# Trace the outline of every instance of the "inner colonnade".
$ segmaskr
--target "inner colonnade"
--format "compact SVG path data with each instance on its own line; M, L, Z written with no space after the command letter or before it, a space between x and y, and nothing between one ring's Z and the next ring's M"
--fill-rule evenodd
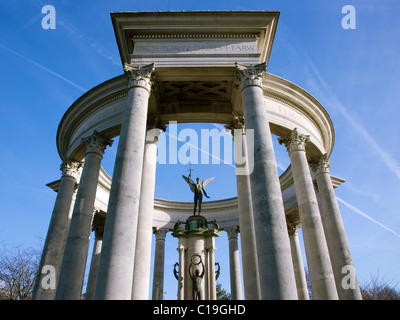
M111 15L125 74L104 82L81 96L67 111L62 119L57 132L57 146L62 162L62 178L48 185L58 192L39 268L53 266L56 279L54 287L45 286L47 274L39 272L33 293L33 299L80 299L86 264L91 229L96 233L85 299L148 299L152 233L156 234L152 298L163 299L165 234L171 231L179 240L178 299L189 299L196 286L189 264L201 265L206 272L198 289L203 299L215 299L215 238L221 230L227 232L229 241L231 292L233 299L309 299L297 230L301 226L313 299L362 299L354 274L352 287L343 285L343 268L354 268L334 190L343 180L330 175L330 157L334 141L333 125L326 111L314 97L294 84L266 72L280 12L270 11L208 12L124 12ZM201 223L190 229L188 219L194 204L154 198L157 146L157 137L171 121L183 123L198 122L222 123L233 132L235 148L244 150L246 162L236 166L237 198L206 202L202 205ZM279 136L279 142L286 147L291 164L282 175L278 175L271 133ZM118 135L119 141L112 179L101 167L102 155ZM242 253L244 296L241 288L238 231ZM179 224L186 221L184 230Z

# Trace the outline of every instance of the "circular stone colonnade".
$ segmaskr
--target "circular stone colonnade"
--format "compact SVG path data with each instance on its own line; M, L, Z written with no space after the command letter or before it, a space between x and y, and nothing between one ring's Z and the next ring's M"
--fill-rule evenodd
M361 299L357 280L349 287L343 285L343 267L354 269L334 189L344 181L329 175L329 159L334 143L334 129L328 114L315 98L291 82L266 72L279 14L273 11L208 12L127 12L111 14L125 74L108 80L85 93L67 110L60 123L57 134L57 146L62 162L62 179L48 184L57 194L33 295L33 299L80 299L91 230L95 230L96 237L86 294L86 299L148 299L152 232L156 232L156 248L153 281L153 299L162 299L165 233L179 229L178 221L185 221L192 212L194 204L154 198L157 143L157 135L172 121L180 123L220 123L232 130L255 165L237 168L238 198L204 202L201 215L229 234L231 290L233 299L241 299L237 233L241 234L244 293L246 299L309 299L297 233L297 229L301 224L313 295L315 299ZM291 162L289 168L278 178L271 134L279 136L279 141L287 147ZM102 154L116 136L120 136L112 180L101 166ZM215 300L215 280L203 297ZM211 262L215 248L212 244L203 250ZM182 283L190 280L181 278L178 288L178 298L183 300ZM188 249L179 245L180 259ZM52 270L55 277L54 285L48 285Z

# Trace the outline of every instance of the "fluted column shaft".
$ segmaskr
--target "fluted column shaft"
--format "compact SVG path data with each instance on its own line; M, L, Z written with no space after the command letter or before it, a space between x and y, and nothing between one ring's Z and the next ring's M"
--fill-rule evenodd
M339 299L350 300L358 300L362 299L360 289L355 274L354 267L347 239L339 208L333 187L329 168L331 164L328 158L327 153L312 163L318 188L319 201L323 226L329 251ZM343 286L342 282L346 272L342 273L342 269L346 266L346 269L350 267L354 277L352 280L354 285L351 287Z
M95 299L105 300L110 299L122 299L127 300L131 299L137 230L142 172L149 96L151 87L151 76L154 69L154 64L137 68L126 64L125 70L129 79L128 93L121 128L111 187L104 233L102 254L100 260L98 282L97 280Z
M254 148L250 147L249 140L247 140L247 157L254 155L254 168L250 174L251 189L258 259L261 294L261 299L297 299L296 287L285 218L282 196L269 124L267 111L262 88L262 74L266 67L265 63L260 65L246 67L236 63L241 83L242 98L246 131L253 130L254 134Z
M241 151L239 156L244 163L239 163L235 156L237 189L239 217L239 221L241 233L241 237L243 278L245 298L249 300L257 300L261 299L261 294L260 285L258 264L254 222L250 182L250 177L248 167L246 133L244 126L244 119L234 114L234 119L231 125L225 126L231 130L234 137L235 154Z
M85 300L92 300L94 299L96 283L97 279L99 262L101 253L103 236L103 228L97 227L93 229L95 233L95 240L92 253L91 265L90 266L89 275L86 289L86 293Z
M156 161L158 136L160 133L160 129L152 129L147 132L145 148L144 152L143 169L140 198L138 222L134 270L133 274L132 297L133 300L147 300L149 293L150 270L151 256L152 229L154 205L155 182L156 174Z
M298 225L292 225L288 224L288 230L291 248L292 257L295 275L297 291L299 300L309 300L309 296L306 279L303 261L301 253L299 241L298 236Z
M63 259L56 295L56 299L80 300L84 276L91 229L91 224L93 216L93 210L95 201L101 162L105 149L108 145L112 146L112 141L107 139L95 131L92 135L81 140L86 146L86 152L84 164L74 207Z
M70 215L72 199L77 185L77 178L83 163L67 160L62 163L60 168L62 175L54 207L39 266L39 271L35 283L32 295L32 300L52 300L55 298L56 290L42 284L43 278L47 274L41 272L44 266L48 265L53 267L55 272L55 282L58 283L58 278L61 266L66 241L70 223Z
M308 136L299 134L295 128L288 137L279 139L279 143L284 143L287 147L291 162L292 173L296 192L300 218L302 226L306 253L313 295L314 299L338 299L328 250L326 242L317 200L305 151L305 145L309 138Z
M155 252L153 281L152 300L163 300L164 284L164 268L165 246L165 241L167 230L162 228L155 231L156 239L156 245Z
M240 271L240 262L238 244L238 227L232 227L226 229L228 235L229 245L229 256L230 270L230 274L231 294L232 300L242 300L241 274Z
M215 244L215 237L213 236L208 236L206 239L206 248L208 252L208 266L206 274L207 277L208 275L208 289L209 295L208 299L211 300L216 300L216 286L215 265L215 253L216 249Z
M184 300L185 291L185 281L186 279L184 278L185 274L185 267L186 269L185 263L186 259L185 255L186 251L186 245L187 241L186 237L179 237L179 245L178 249L179 253L179 264L178 285L178 292L177 296L178 300Z

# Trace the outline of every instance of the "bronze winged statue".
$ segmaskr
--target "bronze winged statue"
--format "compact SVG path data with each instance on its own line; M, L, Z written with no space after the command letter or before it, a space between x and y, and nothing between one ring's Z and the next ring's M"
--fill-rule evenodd
M189 184L190 188L190 189L194 194L194 207L193 216L194 214L195 216L197 207L198 207L198 214L200 215L201 210L201 206L203 194L204 192L205 197L210 198L207 194L205 190L205 186L215 178L213 177L203 180L202 184L201 182L200 184L201 179L198 177L196 179L196 184L191 178L192 170L190 165L189 173L188 177L182 175L183 179Z

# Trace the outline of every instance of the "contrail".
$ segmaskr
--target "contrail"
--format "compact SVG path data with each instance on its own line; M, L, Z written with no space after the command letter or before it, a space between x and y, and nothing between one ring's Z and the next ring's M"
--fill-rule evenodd
M112 64L120 67L121 65L120 61L115 60L113 54L109 52L107 48L102 46L96 41L92 38L89 37L72 24L62 19L58 19L57 21L57 25L59 25L65 29L72 37L80 39L94 49L96 53L109 60L113 63Z
M203 149L202 149L195 145L189 142L187 142L185 143L197 150L206 154L210 156L218 161L228 165L234 168L236 168L236 166L228 162L227 162ZM286 167L281 164L277 161L276 160L277 167L284 171L284 170L288 169ZM167 131L165 134L170 137L178 141L180 140L176 137L172 135L170 135ZM222 131L223 130L225 130L225 128L222 129L221 127L217 126L214 123L214 126Z
M27 61L32 64L49 73L59 78L76 88L84 92L88 91L87 90L59 74L34 61L15 51L11 49L4 46L0 45L0 47Z
M207 151L202 149L195 145L189 142L185 142L185 144L190 145L188 146L192 147L197 150L206 154L219 161L232 167L232 168L236 168L236 166L231 163L227 162L226 162L219 157L216 156L212 154ZM164 133L171 138L172 138L178 141L182 141L183 140L179 140L178 137L175 136L170 134L167 132Z
M282 29L291 40L285 40L285 37L282 38L286 45L290 47L296 54L301 54L309 67L311 68L323 90L321 90L321 95L326 94L331 106L340 112L351 125L372 147L380 157L387 167L400 179L400 166L391 154L382 149L380 145L376 141L367 131L362 124L356 121L349 113L336 96L330 87L319 72L317 68L305 50L293 34L288 26L284 22L280 22Z
M392 156L381 148L380 146L361 124L354 120L354 118L350 116L347 110L341 103L332 91L331 89L320 74L316 67L307 54L304 53L305 57L315 74L323 88L328 94L333 105L336 109L340 111L347 121L349 121L353 128L357 130L362 137L372 146L383 161L392 172L400 179L400 166Z
M395 235L400 238L400 234L399 234L393 230L379 222L374 219L355 207L338 197L336 197L337 200L342 203L349 208L354 212L371 221Z

